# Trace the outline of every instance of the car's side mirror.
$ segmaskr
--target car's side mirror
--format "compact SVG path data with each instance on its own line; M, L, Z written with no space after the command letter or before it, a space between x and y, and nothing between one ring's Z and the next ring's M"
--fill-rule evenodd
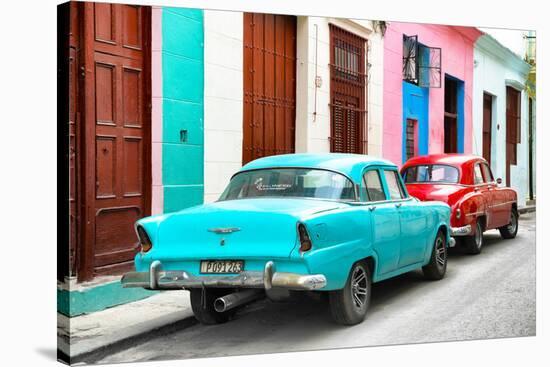
M498 185L502 184L502 179L501 178L497 178L496 182Z

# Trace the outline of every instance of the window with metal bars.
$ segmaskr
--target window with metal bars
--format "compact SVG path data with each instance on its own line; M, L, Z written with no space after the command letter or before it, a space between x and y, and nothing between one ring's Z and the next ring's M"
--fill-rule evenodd
M409 159L417 155L418 154L417 149L417 121L412 119L407 119L406 124L406 158Z
M367 114L366 105L367 95L366 84L367 80L366 73L367 57L366 40L352 33L331 24L330 29L331 54L330 59L330 89L331 97L330 101L331 113L331 152L337 152L367 154Z
M437 88L441 88L441 48L426 46L418 42L418 36L409 36L403 35L403 69L402 67L403 80L417 85L421 87Z

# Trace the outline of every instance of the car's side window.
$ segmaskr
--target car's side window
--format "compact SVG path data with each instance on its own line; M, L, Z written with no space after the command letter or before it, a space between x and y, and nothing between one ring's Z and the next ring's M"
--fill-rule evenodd
M403 189L400 184L397 176L397 172L392 170L384 170L384 174L386 182L388 187L390 199L395 200L403 199L405 196Z
M483 163L482 166L483 175L485 180L485 182L490 183L494 182L494 178L491 171L490 167L485 163Z
M366 189L367 197L367 201L381 201L386 199L378 170L374 169L366 172L363 177L364 184Z
M477 162L474 166L474 184L481 184L484 182L482 173L481 169L481 165L478 163Z

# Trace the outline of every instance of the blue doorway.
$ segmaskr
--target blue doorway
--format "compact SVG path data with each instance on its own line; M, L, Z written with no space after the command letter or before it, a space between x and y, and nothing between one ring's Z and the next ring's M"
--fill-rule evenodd
M406 162L411 156L428 154L429 111L429 88L425 87L420 87L414 84L404 81L402 89L403 100L402 139L402 163Z

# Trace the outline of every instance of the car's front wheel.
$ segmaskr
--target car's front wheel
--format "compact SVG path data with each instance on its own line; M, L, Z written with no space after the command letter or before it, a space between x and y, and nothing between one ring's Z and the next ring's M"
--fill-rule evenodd
M439 231L435 239L429 263L425 266L421 268L425 277L430 280L439 280L443 278L446 272L447 262L447 250L446 239L445 234L441 231Z
M364 262L358 262L353 265L345 285L343 289L332 291L329 294L329 303L332 316L337 323L345 325L354 325L363 321L366 315L369 306L371 293L371 285L372 281L369 269Z
M235 312L235 309L223 312L217 312L214 307L214 301L218 298L226 295L232 292L232 290L224 289L206 289L190 289L190 298L192 310L195 316L200 323L208 325L223 323L228 321Z
M499 227L499 231L501 235L504 239L510 239L515 238L518 230L518 214L516 209L512 208L510 216L510 222L506 225L502 227Z

